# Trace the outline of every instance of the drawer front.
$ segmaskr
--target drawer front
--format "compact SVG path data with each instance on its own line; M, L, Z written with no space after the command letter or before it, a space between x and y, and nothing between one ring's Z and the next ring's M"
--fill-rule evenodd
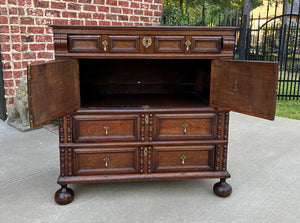
M214 164L214 150L215 146L209 145L201 146L187 146L183 147L179 146L175 147L155 147L153 153L154 151L154 172L170 172L193 171L209 171L213 170Z
M108 36L109 42L109 52L112 53L136 53L140 52L139 43L140 36Z
M74 149L75 175L103 174L122 173L137 173L138 168L137 164L138 156L136 148L113 148L107 149L109 148L93 149L82 148L78 149Z
M194 53L218 53L222 51L222 37L220 36L192 36L191 39L191 52Z
M99 35L70 35L69 37L68 35L68 40L69 52L80 52L97 53L101 52L100 44L101 36Z
M215 139L216 137L217 115L214 113L207 113L205 114L159 114L155 115L154 122L154 140L189 140L210 139Z
M139 115L78 115L73 116L73 142L109 142L116 141L120 142L125 141L139 141L139 132L136 130L139 129Z
M184 48L184 44L185 36L155 36L155 52L162 53L183 53L185 52Z

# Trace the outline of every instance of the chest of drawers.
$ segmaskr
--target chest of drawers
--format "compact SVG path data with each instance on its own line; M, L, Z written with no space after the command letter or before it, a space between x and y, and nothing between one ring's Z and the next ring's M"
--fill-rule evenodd
M29 65L28 70L28 89L31 127L35 128L59 116L60 175L58 181L62 188L55 193L55 201L59 204L67 204L73 200L74 194L67 184L154 180L204 178L219 178L220 182L214 184L214 191L218 196L225 197L231 194L231 187L225 180L231 176L227 171L229 116L230 110L269 119L274 118L278 69L276 63L264 62L232 61L235 28L181 27L109 27L87 26L53 26L56 61L48 63Z

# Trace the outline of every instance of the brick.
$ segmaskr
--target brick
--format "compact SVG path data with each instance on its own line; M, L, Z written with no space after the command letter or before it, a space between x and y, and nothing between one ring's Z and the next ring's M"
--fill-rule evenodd
M24 6L28 7L32 6L31 1L32 0L18 0L18 6Z
M111 13L119 13L120 14L121 12L121 8L112 7L111 9Z
M4 8L0 8L0 15L7 15L7 9L3 7Z
M12 80L6 80L8 79L4 80L4 87L14 87L14 81Z
M17 15L18 13L18 9L16 8L9 8L9 14L12 15Z
M129 2L127 1L120 1L119 0L118 5L124 7L129 7Z
M23 26L19 27L20 29L20 33L26 34L27 36L27 26Z
M47 1L34 0L34 3L35 7L48 8L49 8L49 2Z
M21 78L23 76L23 72L21 71L14 71L13 74L14 78Z
M134 26L143 26L143 23L134 23Z
M29 8L27 10L27 15L32 16L43 16L43 11L41 9L37 9Z
M124 24L123 22L124 26L133 26L133 23L131 22L124 22Z
M8 69L6 70L11 69L11 63L9 62L4 62L3 65L3 69Z
M88 11L90 11L95 12L96 10L96 6L92 5L84 5L83 8L83 10Z
M141 7L139 8L144 9L149 9L150 7L150 5L148 4L141 4Z
M97 25L97 21L93 21L85 20L85 25Z
M153 23L144 23L144 26L153 26Z
M71 10L80 10L81 9L81 5L79 4L69 3L68 5L68 9Z
M131 3L130 7L133 8L140 8L140 4L135 2L131 2Z
M51 8L56 9L66 9L66 3L62 2L51 2Z
M151 4L150 9L157 10L158 9L158 5L152 5Z
M31 17L21 17L20 20L21 24L24 25L34 25L34 19Z
M124 15L119 15L118 18L119 21L128 21L129 17L128 19L128 16Z
M2 35L4 34L0 35L0 42L5 42L3 43L8 42L10 41L10 36L6 35Z
M12 78L12 71L8 71L4 70L3 73L3 79L8 79Z
M67 2L77 2L77 0L64 0Z
M56 25L69 25L69 20L67 19L53 19L53 24Z
M52 36L46 35L36 35L36 39L35 37L36 42L52 42Z
M40 58L53 59L54 54L52 53L45 52L41 52L37 54L37 56L40 60Z
M81 20L71 20L70 23L70 25L84 25L83 21Z
M18 5L17 4L17 0L8 0L8 4Z
M34 52L26 52L22 54L22 57L23 61L25 59L36 59L36 53Z
M28 50L29 46L28 48L29 44L23 43L22 43L21 47L21 51L28 51Z
M154 16L162 16L162 12L160 11L154 11Z
M46 44L30 44L29 47L31 51L38 51L45 50Z
M11 38L12 41L15 42L20 42L21 40L20 35L12 35Z
M98 11L101 12L109 12L109 7L103 6L98 6Z
M8 18L5 16L0 16L0 24L8 24Z
M7 60L11 60L10 54L4 53L2 51L1 56L2 61Z
M151 3L153 3L153 0L144 0L144 2Z
M143 15L143 11L141 10L134 10L134 14L137 15Z
M105 2L105 0L94 0L94 4L98 4L103 5Z
M6 104L9 104L10 105L14 103L14 98L8 98Z
M0 33L10 33L9 28L9 26L7 25L0 25Z
M60 17L61 12L57 10L46 10L45 12L45 16L52 17Z
M11 32L14 33L19 33L20 31L19 26L16 26L12 25L11 28Z
M39 34L43 34L44 32L44 27L28 27L28 33Z
M153 16L153 12L151 11L144 11L144 15L147 16Z
M122 10L123 14L132 14L133 12L133 10L131 9L123 8Z
M1 52L10 52L11 48L9 44L1 44Z
M158 4L162 4L162 0L154 0L154 3Z
M130 16L130 21L139 21L139 17L137 16Z
M106 0L106 5L118 6L117 5L117 0Z
M14 69L21 69L21 65L22 66L21 62L14 62Z
M111 14L106 14L106 19L111 20L117 20L117 15Z
M122 26L124 24L120 23L122 22L112 21L112 25L115 26Z
M48 51L50 51L54 50L54 44L47 44L47 47L46 47Z
M21 35L21 38L22 42L33 42L34 40L34 36L32 35L29 36L25 35Z
M21 44L13 44L12 47L13 50L17 51L21 51L22 47L21 48Z
M77 18L77 13L75 12L64 11L62 14L62 17L71 18Z
M92 18L92 14L90 13L79 13L78 16L78 18L82 18L91 19Z
M105 16L105 14L98 13L94 13L93 15L93 19L104 20Z
M108 21L98 21L98 25L110 25L112 24Z
M78 0L79 3L91 3L93 1L91 0Z
M35 18L35 24L38 25L48 25L52 24L52 23L51 19L43 18L37 17L39 18Z
M14 96L14 92L15 94L14 88L5 88L5 95L10 96Z

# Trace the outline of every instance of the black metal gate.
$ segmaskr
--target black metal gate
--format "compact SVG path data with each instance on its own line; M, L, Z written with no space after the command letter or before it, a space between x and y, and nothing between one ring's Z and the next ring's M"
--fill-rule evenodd
M259 17L255 19L252 17L250 21L250 28L245 32L243 25L236 36L241 36L237 42L235 50L235 58L238 59L256 60L265 61L279 61L278 88L278 94L277 92L278 99L298 100L300 96L300 47L299 40L300 36L299 23L300 17L299 13L300 9L300 3L296 8L292 0L289 11L289 12L282 15L277 15L278 2L276 0L275 7L275 15L274 13L270 19L269 12L269 4L268 6L266 19ZM246 37L245 46L241 45L241 40ZM243 33L248 33L244 38Z

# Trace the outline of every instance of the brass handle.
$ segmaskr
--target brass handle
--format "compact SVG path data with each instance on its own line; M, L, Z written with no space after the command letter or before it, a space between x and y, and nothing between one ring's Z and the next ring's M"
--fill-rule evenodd
M186 164L185 163L185 161L187 158L185 154L184 154L180 156L180 158L182 161L182 165Z
M102 40L102 44L104 47L104 52L108 51L107 50L108 43L105 39L103 42Z
M184 130L184 134L188 133L187 132L187 128L190 126L186 123L184 123L183 126Z
M189 47L191 46L191 41L187 40L185 43L186 47L186 51L189 51Z
M108 163L110 159L108 158L110 157L105 156L103 160L105 161L105 167L108 167Z
M110 128L110 127L107 123L104 127L105 133L105 135L108 135L108 131Z

